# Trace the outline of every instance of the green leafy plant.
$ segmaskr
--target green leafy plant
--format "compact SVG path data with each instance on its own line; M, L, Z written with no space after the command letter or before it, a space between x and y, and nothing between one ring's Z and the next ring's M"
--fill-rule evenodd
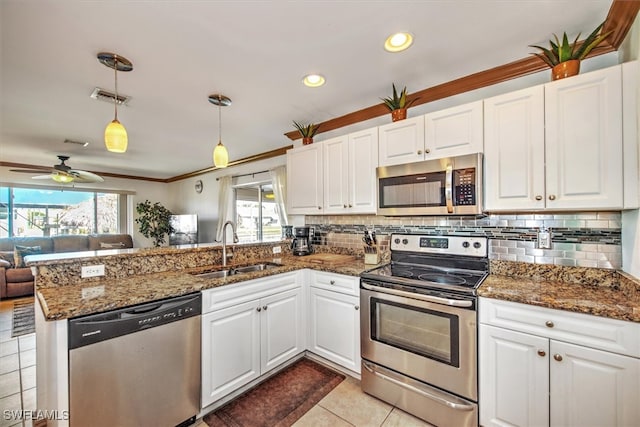
M393 93L391 97L384 98L380 98L384 103L387 108L391 111L404 108L409 108L417 99L417 98L407 102L407 90L405 86L399 94L398 93L394 83L392 86Z
M147 238L153 238L154 247L160 247L165 241L165 236L174 231L170 221L172 213L158 202L152 205L149 200L145 200L145 202L141 202L136 205L136 212L140 215L134 221L139 224L139 230L142 235Z
M542 51L532 54L540 58L551 67L563 62L570 60L583 60L589 53L593 49L609 36L614 31L609 31L598 35L604 24L603 21L578 47L578 41L580 36L580 32L572 43L569 42L566 32L563 34L562 43L556 34L554 34L554 40L549 41L551 47L547 48L536 45L530 45L530 47L536 48Z
M304 125L299 123L295 121L293 121L294 126L295 126L300 133L303 138L311 138L316 134L319 129L319 125L313 124L314 123Z

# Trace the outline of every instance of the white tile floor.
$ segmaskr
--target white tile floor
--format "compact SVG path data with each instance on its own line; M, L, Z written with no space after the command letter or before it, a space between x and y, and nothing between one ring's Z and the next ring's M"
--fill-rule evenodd
M380 427L426 427L430 425L390 405L362 392L358 379L348 377L294 424L297 427L347 426ZM12 314L13 300L2 300L0 304L0 427L30 427L33 423L5 419L3 410L35 410L36 393L35 334L24 335L17 338L11 338ZM197 421L196 427L207 427L202 421Z

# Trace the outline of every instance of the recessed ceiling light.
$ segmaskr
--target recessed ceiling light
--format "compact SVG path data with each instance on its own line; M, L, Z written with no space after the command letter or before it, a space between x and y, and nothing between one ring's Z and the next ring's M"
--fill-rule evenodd
M309 74L303 78L303 82L306 86L311 87L318 87L324 85L325 81L325 79L322 75L316 74Z
M384 47L386 51L393 52L399 52L404 50L410 47L413 41L413 36L409 33L404 32L400 32L389 36L384 43Z

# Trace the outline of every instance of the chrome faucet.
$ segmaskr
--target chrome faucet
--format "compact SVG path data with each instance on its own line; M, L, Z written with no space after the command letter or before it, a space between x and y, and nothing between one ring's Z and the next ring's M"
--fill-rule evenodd
M237 238L236 226L232 221L228 221L223 225L222 248L222 265L225 266L227 265L227 259L226 236L226 227L231 224L233 235L233 243L238 243L239 241L238 236Z

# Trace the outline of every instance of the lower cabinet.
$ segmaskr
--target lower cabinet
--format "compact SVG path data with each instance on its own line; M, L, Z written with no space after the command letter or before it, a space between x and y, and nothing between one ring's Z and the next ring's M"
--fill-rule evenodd
M534 307L521 304L487 300L480 298L479 357L480 424L484 426L597 426L622 427L640 425L640 324Z
M233 300L224 301L229 307L203 314L202 319L202 404L203 408L255 379L289 359L305 350L304 305L303 290L299 287L237 304L233 304ZM244 286L243 283L231 286ZM238 297L239 301L247 297ZM255 293L255 289L247 289Z
M333 281L336 286L340 286L340 279L358 281L358 278L326 273L312 272L312 278L316 277L316 281L312 279L309 294L309 351L348 369L354 372L360 373L360 329L359 296L315 287L314 283L322 285L322 278L329 277L334 277ZM321 276L319 281L317 275Z

